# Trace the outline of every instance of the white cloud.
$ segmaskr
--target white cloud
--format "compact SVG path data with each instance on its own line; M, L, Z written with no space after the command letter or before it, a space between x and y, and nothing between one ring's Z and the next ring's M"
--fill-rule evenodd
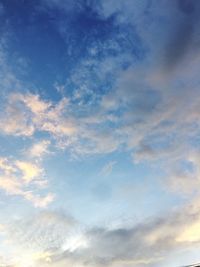
M168 177L167 178L164 182L168 189L172 192L187 196L194 195L198 195L200 191L199 192L200 180L200 169L199 164L200 160L200 156L199 152L191 149L187 156L183 154L179 161L173 161L168 163L167 171L166 172ZM182 167L181 165L182 162Z
M10 95L8 102L6 105L6 114L2 114L6 119L1 122L0 129L6 134L10 135L25 136L27 137L32 135L37 132L46 132L56 141L59 147L68 148L75 154L109 153L117 149L119 141L111 135L107 129L100 130L96 128L96 124L104 124L103 117L99 122L99 118L94 114L93 119L91 119L91 114L85 117L80 117L75 116L73 108L75 107L70 105L69 101L64 97L61 101L54 105L52 103L41 100L38 95L27 94L25 95L19 93ZM34 153L45 153L49 141L45 141L37 144L29 150L31 156L36 154ZM15 112L14 108L17 108L18 112ZM111 117L107 118L110 122ZM6 126L8 121L10 125Z
M0 188L4 190L7 194L14 195L21 195L23 194L23 190L21 188L21 183L14 177L7 177L1 176L0 179Z
M2 121L1 126L2 130L7 134L19 135L24 136L22 135L28 136L33 135L35 131L45 131L55 136L60 136L69 137L76 132L76 126L73 122L71 118L66 118L64 115L68 103L67 99L63 98L56 106L49 102L41 100L38 95L28 94L23 95L23 94L18 93L16 94L11 94L9 97L8 102L6 106L6 119Z
M6 175L9 175L15 172L16 170L16 168L10 164L8 159L6 158L2 158L1 156L0 161L0 169L3 170L4 173L5 171Z
M24 102L24 103L29 110L30 108L30 110L33 114L37 114L38 116L43 113L48 111L51 106L51 103L46 102L40 99L38 95L33 95L31 94L24 96L20 94L16 95L12 95L13 98L14 96L14 101L18 100Z
M26 153L28 157L29 156L33 158L41 158L45 155L50 153L48 149L49 145L50 145L50 141L48 140L44 140L37 142L32 145L28 150Z
M0 189L9 195L20 196L29 201L36 207L44 208L45 207L54 200L54 196L52 193L48 193L42 196L36 192L41 190L41 188L47 185L47 180L44 179L44 170L39 166L36 163L19 160L15 160L6 158L0 158Z
M15 105L15 103L9 103L9 104L6 108L6 115L4 112L4 116L1 116L0 129L1 127L2 132L8 135L25 136L29 136L33 135L34 131L34 125L29 123L29 117L27 113L23 110Z
M15 220L7 224L7 226L4 230L4 239L1 243L1 253L0 264L6 263L5 265L22 267L27 266L33 267L34 266L40 266L46 263L51 263L51 258L58 252L57 249L61 248L65 241L67 235L72 232L76 224L75 220L71 217L61 212L45 211L40 212L36 214L36 215L26 219L21 219Z
M34 204L35 207L44 208L48 206L55 198L55 195L51 193L49 193L45 196L43 196L37 195L33 193L30 191L25 191L27 192L23 192L23 194L24 198L30 201Z
M43 175L43 170L35 164L29 162L23 161L16 160L15 164L22 174L22 179L23 179L26 184L27 182L27 184L31 182L36 178Z
M87 236L82 233L72 233L65 241L62 247L62 250L65 251L74 252L74 251L87 248L89 245L89 241L87 237Z

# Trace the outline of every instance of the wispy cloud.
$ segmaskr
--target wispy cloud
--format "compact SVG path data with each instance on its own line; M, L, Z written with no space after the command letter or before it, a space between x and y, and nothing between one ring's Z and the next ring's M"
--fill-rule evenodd
M46 155L50 153L50 150L49 152L48 148L50 144L50 140L43 140L41 141L35 142L28 150L28 151L24 153L28 155L26 156L29 156L33 158L37 158L41 159L42 158Z
M6 158L0 158L0 172L1 170L0 179L0 189L9 195L20 196L29 201L32 202L35 207L45 207L54 200L54 195L51 193L47 193L44 197L37 193L38 190L41 191L42 187L48 183L44 178L44 170L39 166L35 163L24 161L15 160Z
M102 171L101 169L101 174L106 176L110 174L111 174L112 171L114 167L117 162L115 161L111 161L109 162L103 166Z
M93 120L90 121L90 115L88 120L84 117L83 119L79 118L71 111L72 107L69 105L69 101L65 98L55 105L40 99L38 95L25 95L18 93L10 96L8 101L6 110L6 114L1 115L6 119L2 119L1 126L2 131L6 134L17 136L32 136L36 132L45 132L50 134L50 138L55 139L60 147L70 148L75 153L104 153L111 152L117 148L118 141L116 140L109 134L107 129L100 131L90 126L98 124L98 118L93 117ZM13 108L16 107L17 111Z

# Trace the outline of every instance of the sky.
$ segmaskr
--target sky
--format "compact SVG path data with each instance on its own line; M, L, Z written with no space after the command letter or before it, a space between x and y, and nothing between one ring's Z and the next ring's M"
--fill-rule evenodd
M195 0L0 0L0 267L163 267L180 266L200 262L200 78L199 74L200 64L200 1Z

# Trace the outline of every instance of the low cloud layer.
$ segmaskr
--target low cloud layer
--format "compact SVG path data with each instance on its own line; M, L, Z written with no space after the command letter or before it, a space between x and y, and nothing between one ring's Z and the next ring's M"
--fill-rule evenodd
M6 246L9 251L17 251L12 256L11 263L20 264L30 255L30 261L26 262L27 266L66 266L66 264L75 264L78 266L132 266L164 266L165 259L177 251L181 254L195 246L199 246L200 236L198 229L200 221L199 206L199 200L197 199L178 210L174 211L155 219L148 220L131 228L120 228L114 229L98 227L94 228L83 228L73 219L63 213L57 212L43 212L39 214L34 218L14 222L4 228L4 235L9 242L4 244L6 250ZM21 255L19 259L18 255L19 251Z

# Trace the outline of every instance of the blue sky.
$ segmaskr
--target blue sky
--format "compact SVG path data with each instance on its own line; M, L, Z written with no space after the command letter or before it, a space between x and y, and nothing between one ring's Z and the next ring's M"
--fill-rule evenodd
M199 59L200 21L198 16L200 9L200 2L192 0L31 0L0 0L0 188L0 265L16 267L60 267L64 266L89 267L142 267L146 266L157 267L179 266L200 261L199 251L200 241L200 167L200 147L199 142L200 124Z

